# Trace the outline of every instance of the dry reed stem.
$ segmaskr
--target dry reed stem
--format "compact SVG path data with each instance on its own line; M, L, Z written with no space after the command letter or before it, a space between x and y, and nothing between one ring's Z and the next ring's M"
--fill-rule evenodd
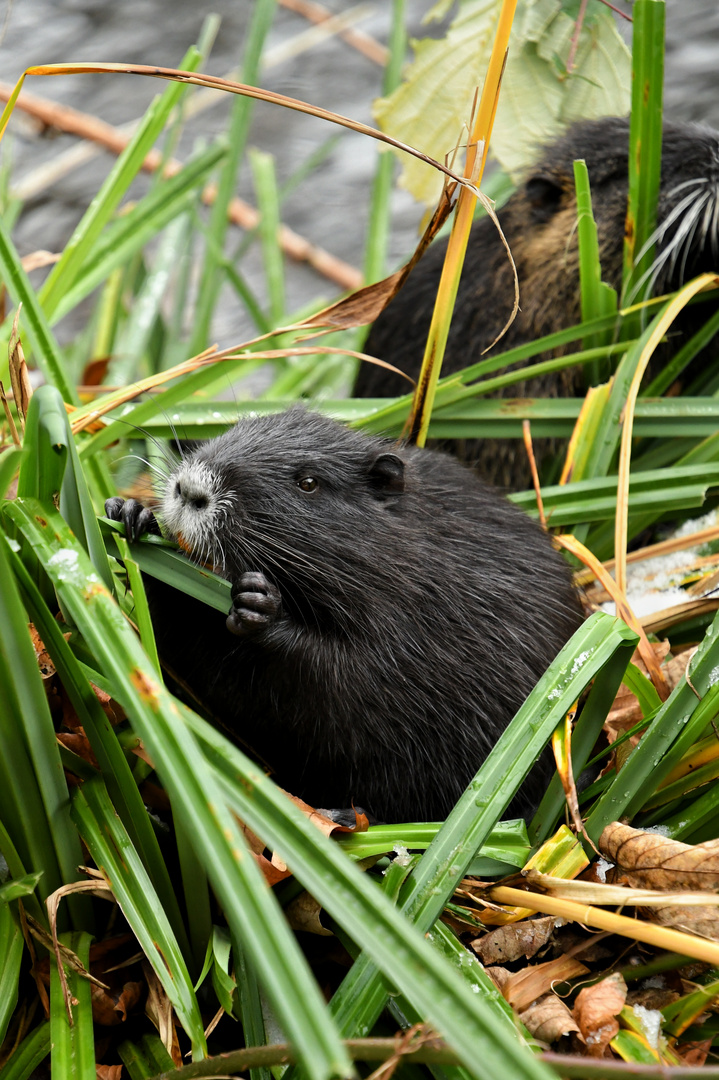
M377 65L384 68L389 60L389 50L365 32L352 28L334 30L334 34ZM338 16L323 5L312 0L279 0L281 6L298 14L317 25L321 25L325 22L334 22Z
M659 634L677 624L713 611L719 608L719 598L702 598L657 611L640 619L641 625L647 633Z
M497 108L499 93L507 55L509 39L517 0L503 0L488 67L476 115L467 147L463 184L460 191L446 251L419 378L408 422L410 438L422 447L426 441L437 381L439 377L450 323L478 194Z
M493 886L486 891L487 898L496 903L514 906L521 905L534 911L562 917L574 922L603 930L662 949L719 966L719 944L693 935L644 922L603 910L594 906L556 898L505 886Z
M204 366L227 360L264 360L281 359L288 356L323 355L339 355L350 356L383 367L412 381L409 377L389 363L360 352L343 348L317 345L290 347L253 352L243 352L246 346L232 347L220 352L213 346L201 353L168 369L131 384L108 396L107 400L84 409L68 409L75 418L71 424L73 435L90 427L112 410L138 396L180 376L188 374Z
M541 489L531 435L531 424L529 420L525 419L522 425L523 439L529 462L532 479L535 492L540 523L542 528L546 531L547 525L541 493Z
M627 554L626 563L631 564L696 546L700 546L719 539L719 524L697 532L655 543ZM596 579L596 574L588 566L586 569L575 574L574 578L576 585L585 585ZM610 572L615 566L615 559L605 561L601 565Z
M64 64L39 65L28 68L19 79L12 91L11 97L18 94L26 76L53 76L79 74L116 74L141 75L162 80L220 90L273 104L341 126L383 142L424 162L441 172L461 186L477 193L476 187L467 177L456 174L448 167L413 147L375 128L337 113L292 97L258 87L202 73L192 73L178 69L149 65L87 62ZM0 130L1 138L9 119L9 113L4 116Z

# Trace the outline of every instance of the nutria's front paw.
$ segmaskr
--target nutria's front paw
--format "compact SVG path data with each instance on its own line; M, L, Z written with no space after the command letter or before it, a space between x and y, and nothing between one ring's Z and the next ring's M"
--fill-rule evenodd
M124 523L127 537L131 541L139 540L142 535L149 533L160 535L160 529L152 511L142 505L139 501L132 499L125 500L119 497L113 497L105 501L105 514L108 518Z
M226 622L227 628L234 634L241 637L254 636L270 627L281 613L281 598L279 590L260 572L248 572L243 574L239 580L232 585L232 606Z

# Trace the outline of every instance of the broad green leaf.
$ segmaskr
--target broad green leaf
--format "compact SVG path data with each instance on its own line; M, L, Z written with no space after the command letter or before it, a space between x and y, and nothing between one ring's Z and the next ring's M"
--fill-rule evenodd
M571 77L562 66L567 59L576 16L576 5L558 0L519 0L490 149L507 173L521 173L535 158L540 147L560 135L574 119L626 114L629 104L629 54L609 13L595 0L589 2ZM388 97L375 102L374 114L381 129L442 161L453 151L455 142L464 140L475 87L482 85L499 13L500 0L463 0L445 38L414 41L415 57L401 86ZM403 156L402 184L420 201L434 206L441 189L442 178L426 164Z
M691 684L685 679L681 680L655 717L651 725L602 797L593 806L586 823L587 833L595 843L606 825L623 817L630 820L694 742L701 736L716 712L719 701L719 685L714 684L719 666L719 615L715 617L688 668L687 674ZM696 693L702 695L702 700L697 701Z
M42 872L37 872L33 874L27 875L19 879L9 880L0 886L0 911L4 910L7 904L16 899L22 897L26 897L34 891L42 875Z

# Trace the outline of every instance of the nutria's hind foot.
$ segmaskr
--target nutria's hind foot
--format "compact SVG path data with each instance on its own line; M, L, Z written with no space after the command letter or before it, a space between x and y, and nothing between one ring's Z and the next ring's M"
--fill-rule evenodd
M232 607L226 621L227 628L234 634L241 637L250 637L262 633L275 623L279 616L282 608L280 591L260 572L245 572L232 586Z
M125 500L119 497L113 497L105 501L105 515L112 520L118 521L124 524L127 537L132 542L139 540L143 534L149 533L160 535L160 529L153 512L134 499Z

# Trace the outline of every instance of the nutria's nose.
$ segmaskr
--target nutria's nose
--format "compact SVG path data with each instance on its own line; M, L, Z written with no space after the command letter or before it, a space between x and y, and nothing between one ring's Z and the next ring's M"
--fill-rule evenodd
M187 485L184 491L180 480L176 480L175 495L180 498L184 505L189 506L198 511L206 508L208 504L208 497L203 494L195 494L191 484Z

